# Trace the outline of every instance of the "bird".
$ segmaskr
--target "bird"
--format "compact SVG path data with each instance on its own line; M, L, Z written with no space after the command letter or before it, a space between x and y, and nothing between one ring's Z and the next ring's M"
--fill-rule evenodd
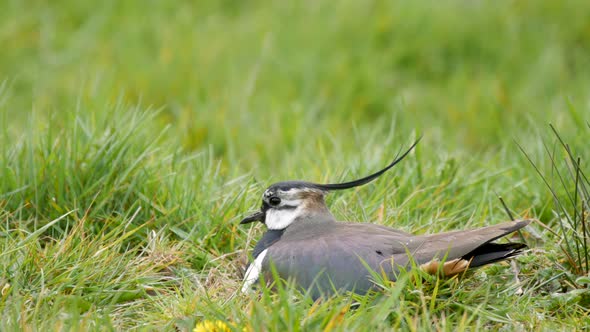
M460 274L467 270L514 257L528 247L523 243L499 243L493 242L530 224L530 219L508 221L491 226L467 230L450 231L436 234L415 235L379 224L337 221L324 202L328 192L353 188L369 183L382 175L405 158L418 144L420 137L401 155L384 168L368 176L348 182L329 184L321 184L303 181L287 181L274 183L263 192L261 209L241 220L241 225L258 221L266 225L267 230L256 244L252 253L252 262L247 266L241 289L242 293L249 293L260 279L268 281L277 276L285 280L292 280L297 286L311 294L313 298L328 296L338 292L348 291L362 295L379 288L372 275L376 272L394 281L401 270L416 267L427 273L449 277Z

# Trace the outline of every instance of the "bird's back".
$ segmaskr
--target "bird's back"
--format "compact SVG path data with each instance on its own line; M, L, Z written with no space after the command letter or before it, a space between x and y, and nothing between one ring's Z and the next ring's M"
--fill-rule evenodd
M408 253L419 266L432 261L445 259L449 261L462 259L471 252L495 239L525 226L528 221L502 223L498 225L471 230L450 232L431 235L415 236L408 233L380 225L359 223L342 223L338 222L312 227L308 225L299 229L286 229L280 240L269 246L264 268L268 272L272 263L282 279L294 279L298 285L305 289L310 289L315 296L325 292L329 293L333 290L353 290L358 293L365 293L374 287L369 269L386 275L394 281L400 266L407 266L410 260ZM462 266L466 267L470 264L466 260Z
M373 224L345 223L335 223L327 227L309 227L298 232L285 232L281 240L269 247L266 265L274 264L279 275L285 279L293 279L303 288L308 289L313 286L314 293L321 291L330 292L331 288L349 290L354 290L359 293L364 293L374 286L370 279L369 268L374 271L379 271L382 267L390 278L393 274L391 258L399 255L400 265L405 265L407 261L405 245L412 244L416 237L404 232Z

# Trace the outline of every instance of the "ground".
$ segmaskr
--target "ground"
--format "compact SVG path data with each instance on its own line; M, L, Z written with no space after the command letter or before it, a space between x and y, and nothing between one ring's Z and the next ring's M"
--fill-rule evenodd
M1 330L189 330L221 325L233 330L387 330L570 330L590 327L587 252L589 112L590 86L590 1L343 1L197 1L9 1L0 2L0 290ZM276 181L294 179L322 182L348 181L381 168L419 135L424 137L414 153L379 180L358 189L330 194L327 204L338 219L383 224L419 234L482 226L522 217L539 219L511 240L525 241L531 249L511 263L497 264L454 279L418 278L410 271L376 295L356 296L345 294L316 302L289 286L245 295L238 293L248 252L265 229L263 225L239 226L239 220L258 207L263 189Z

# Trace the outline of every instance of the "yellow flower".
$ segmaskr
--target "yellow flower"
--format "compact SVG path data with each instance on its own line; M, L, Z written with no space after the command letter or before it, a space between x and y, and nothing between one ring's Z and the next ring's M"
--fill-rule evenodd
M231 332L231 330L228 326L227 324L222 321L219 320L215 321L210 321L206 320L197 324L194 329L193 332Z

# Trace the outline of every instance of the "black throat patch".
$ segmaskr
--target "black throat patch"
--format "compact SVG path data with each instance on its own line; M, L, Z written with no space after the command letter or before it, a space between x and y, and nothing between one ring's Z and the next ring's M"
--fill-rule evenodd
M283 234L284 230L284 229L280 230L268 230L257 243L253 251L253 258L256 259L259 254L266 249L279 240Z

